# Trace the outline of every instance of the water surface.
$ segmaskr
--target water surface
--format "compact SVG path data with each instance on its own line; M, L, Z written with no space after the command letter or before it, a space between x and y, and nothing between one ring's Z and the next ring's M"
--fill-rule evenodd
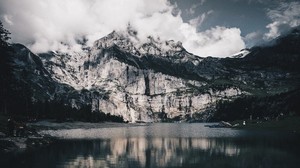
M91 129L81 128L61 130L49 130L41 132L57 137L61 139L49 146L39 149L12 156L8 156L2 164L6 167L31 167L35 168L42 167L109 167L126 168L131 167L136 168L143 167L147 168L164 167L225 167L299 167L300 163L300 139L298 134L283 133L268 131L252 131L238 130L223 128L209 128L204 126L208 124L165 124L152 124L143 126L106 128L93 128Z

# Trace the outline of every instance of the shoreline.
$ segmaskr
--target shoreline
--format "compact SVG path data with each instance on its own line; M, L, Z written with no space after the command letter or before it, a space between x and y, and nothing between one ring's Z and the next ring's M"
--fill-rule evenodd
M55 138L50 136L44 136L38 133L38 129L35 127L30 124L32 123L27 123L26 126L26 131L24 132L20 135L9 136L1 132L2 136L0 138L0 152L1 154L10 153L14 153L23 152L29 149L33 149L49 145L50 144L55 140Z
M27 136L22 137L18 137L15 136L11 137L4 137L0 138L0 153L4 154L7 153L16 153L23 152L27 150L32 149L43 147L49 145L55 141L55 138L47 136L31 136L25 137Z
M276 120L261 121L261 120L238 120L230 122L232 125L239 124L239 126L233 128L237 129L254 130L261 130L274 131L289 132L296 133L300 133L300 117L298 116L294 116L296 117L287 117L282 119ZM246 125L243 125L243 122L245 121Z
M101 122L97 123L87 122L76 121L68 122L56 122L49 120L43 120L33 123L29 123L28 125L34 128L38 131L43 130L49 130L68 129L83 129L102 128L108 128L123 127L127 127L142 126L150 124L148 123L127 123L109 122Z
M31 149L43 147L55 142L56 138L48 135L39 134L40 131L55 130L60 130L83 129L106 128L129 127L146 126L152 123L125 123L103 122L99 123L79 122L66 122L60 123L49 120L44 120L33 123L27 123L28 127L28 131L24 136L20 137L13 136L15 137L0 136L0 153L13 153L22 152ZM265 121L257 120L237 120L229 122L224 122L233 125L227 128L246 130L251 130L274 131L296 133L300 133L300 117L287 117L283 119L279 120L273 120ZM244 121L246 122L246 125L242 125ZM237 124L239 126L233 126Z
M56 138L49 135L43 135L39 133L40 131L53 130L61 130L82 129L105 128L128 127L142 126L149 125L146 123L126 123L104 122L99 123L81 122L64 122L60 123L49 120L43 120L33 123L27 123L28 131L22 136L6 136L4 133L0 132L2 136L0 136L0 154L10 153L14 153L23 152L27 150L32 149L43 147L49 145L54 142L55 142Z

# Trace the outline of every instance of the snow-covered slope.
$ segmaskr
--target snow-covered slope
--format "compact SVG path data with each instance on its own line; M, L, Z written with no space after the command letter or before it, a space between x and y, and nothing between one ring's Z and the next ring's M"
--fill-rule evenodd
M251 52L247 49L244 49L239 52L231 56L231 58L243 58L249 54Z

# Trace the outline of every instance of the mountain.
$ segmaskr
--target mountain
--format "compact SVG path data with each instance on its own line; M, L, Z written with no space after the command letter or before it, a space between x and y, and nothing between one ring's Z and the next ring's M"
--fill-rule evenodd
M296 72L294 71L299 72L300 70L300 55L299 57L300 50L299 45L300 47L300 27L296 27L288 33L272 41L271 41L269 45L253 47L251 50L251 53L247 55L245 60L251 64L253 65L257 65L262 66L266 68L280 68L286 70Z
M48 53L39 55L43 62L46 68L57 82L66 84L78 90L85 89L89 91L94 90L100 90L107 95L102 98L96 98L92 97L86 102L92 104L93 111L100 111L114 115L120 115L126 120L131 122L140 121L156 121L161 120L162 116L170 118L190 118L195 113L204 112L212 107L218 99L223 99L227 97L236 97L242 93L237 87L225 87L218 90L208 88L204 89L207 85L206 78L211 78L211 74L221 75L219 71L215 71L216 68L222 68L215 59L205 60L189 53L183 48L181 44L173 41L162 42L149 37L147 43L135 44L129 39L134 38L131 34L121 34L113 32L95 42L93 47L89 49L86 53L73 53L72 55L63 53ZM75 98L70 99L70 103L75 107L80 107L81 99ZM202 117L206 120L210 115ZM203 89L197 90L202 87Z
M64 53L59 51L44 53L36 55L31 52L25 46L18 44L13 44L14 75L17 81L17 85L25 85L30 92L30 97L33 104L40 102L58 102L72 109L75 116L74 111L91 107L86 110L94 114L103 113L123 117L124 121L135 122L141 121L150 122L176 120L188 120L207 121L213 118L219 102L225 100L229 102L248 96L271 96L291 91L299 87L299 50L297 49L299 38L296 31L278 39L277 43L272 46L258 47L247 50L232 58L224 58L226 59L208 57L204 58L194 55L185 50L180 42L170 41L163 41L158 38L148 37L146 41L139 40L136 31L130 30L124 32L114 32L94 42L92 47L83 49L82 52L74 52Z

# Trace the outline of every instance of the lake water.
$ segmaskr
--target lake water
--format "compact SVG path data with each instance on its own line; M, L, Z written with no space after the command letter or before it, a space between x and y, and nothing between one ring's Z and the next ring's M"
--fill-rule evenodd
M178 124L169 124L161 123L141 126L127 126L111 128L74 129L68 130L45 131L41 133L57 136L60 140L49 146L19 154L10 156L6 156L2 164L5 167L39 168L54 167L86 167L121 168L153 168L157 167L168 168L182 167L191 168L216 167L220 168L229 167L241 167L245 168L250 167L256 168L265 167L276 167L280 168L285 167L299 167L300 163L300 138L299 134L282 133L267 131L254 131L238 130L222 128L209 128L202 124L197 123L193 124L182 123Z

